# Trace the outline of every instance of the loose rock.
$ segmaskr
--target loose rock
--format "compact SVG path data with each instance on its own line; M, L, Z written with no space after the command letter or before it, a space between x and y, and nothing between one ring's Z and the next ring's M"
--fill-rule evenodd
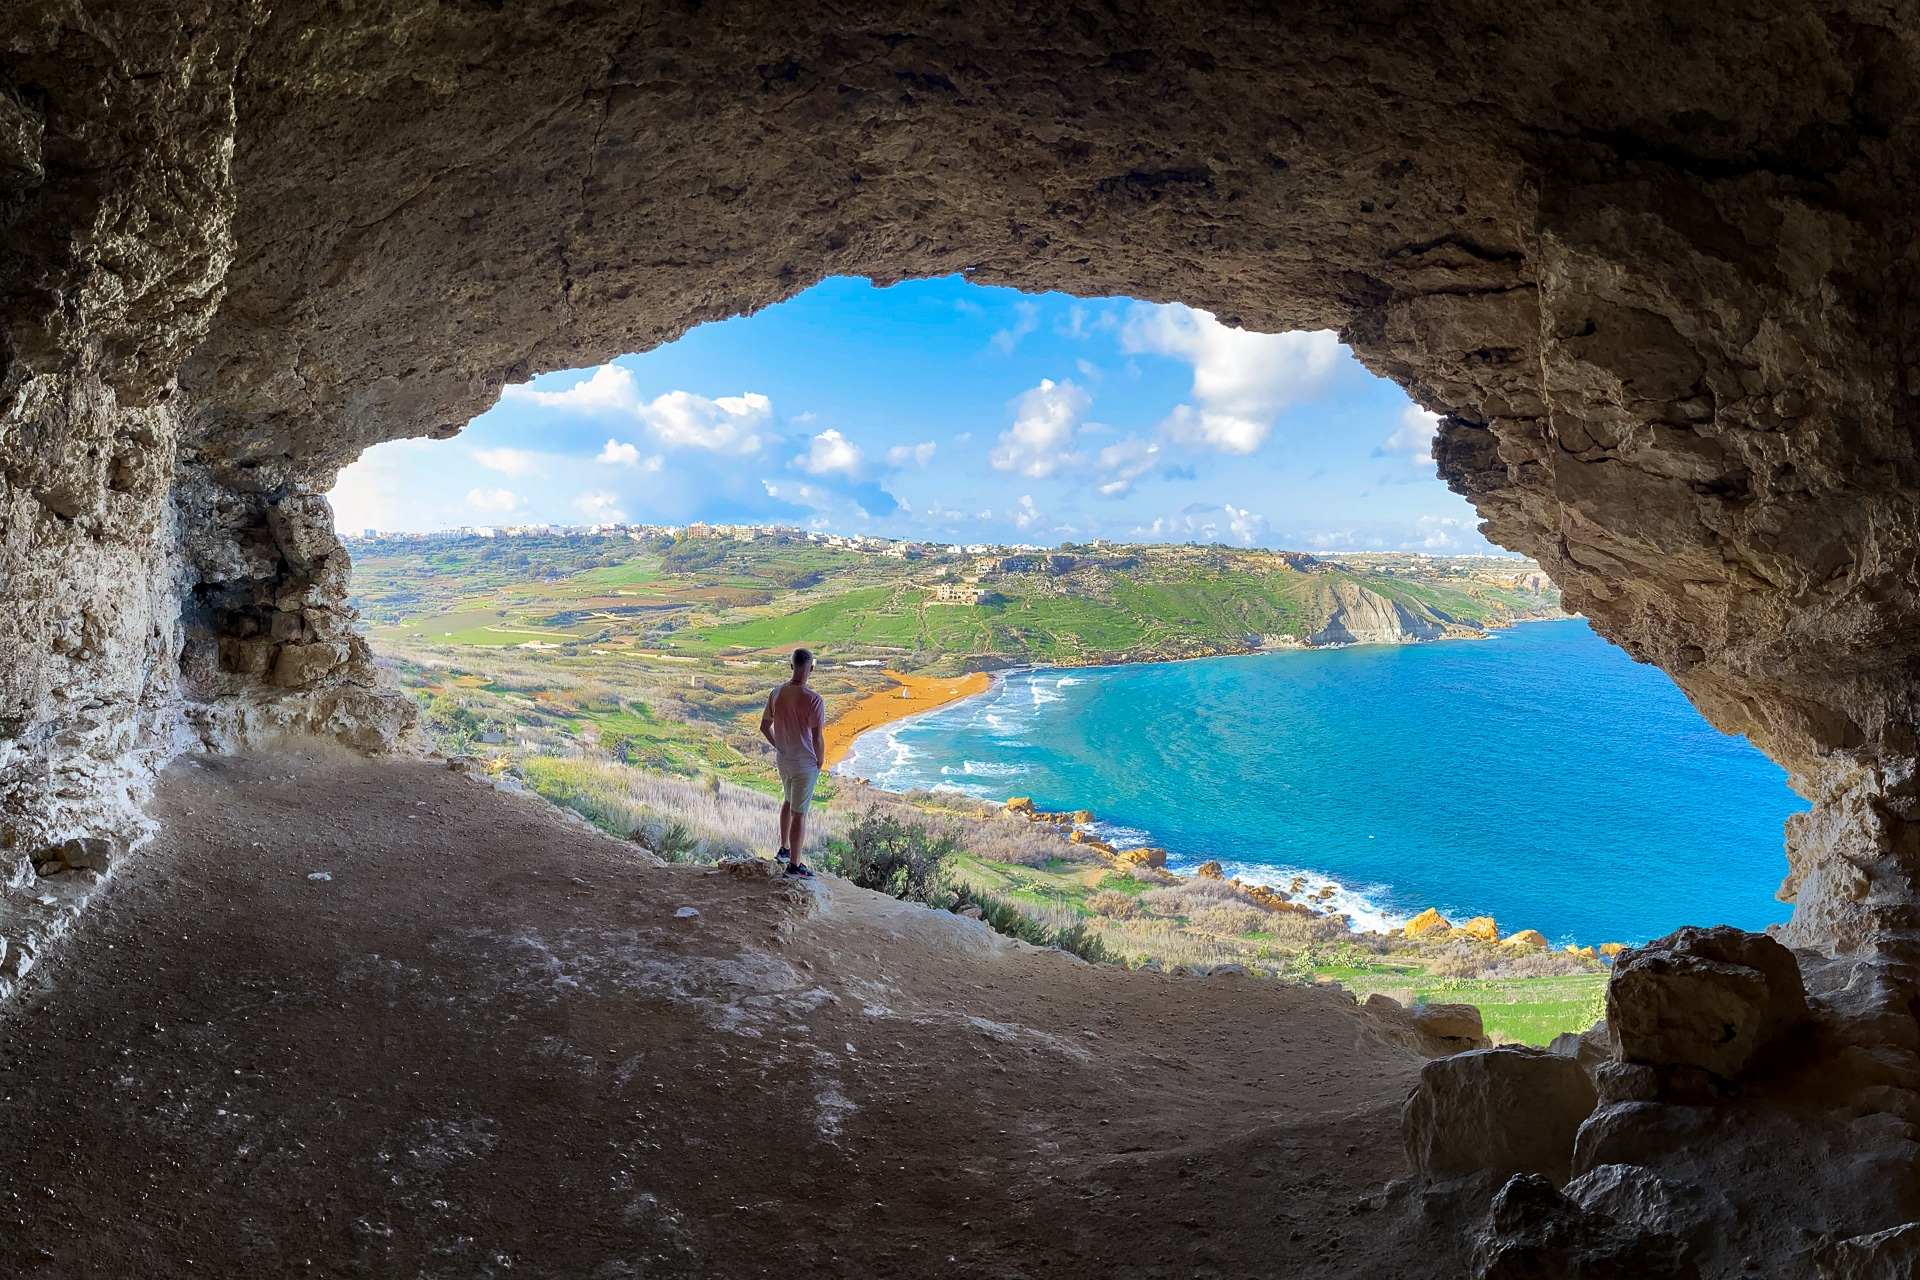
M1419 1176L1430 1181L1466 1176L1486 1169L1501 1177L1522 1173L1542 1174L1561 1184L1568 1179L1578 1128L1596 1106L1597 1095L1585 1072L1572 1060L1537 1049L1505 1047L1463 1053L1429 1062L1402 1111L1402 1135L1409 1162Z
M1728 1081L1739 1077L1761 1053L1775 1045L1809 1016L1805 993L1793 953L1770 937L1723 926L1708 929L1684 928L1645 947L1623 952L1616 961L1607 994L1607 1020L1624 1060L1663 1068L1696 1067Z

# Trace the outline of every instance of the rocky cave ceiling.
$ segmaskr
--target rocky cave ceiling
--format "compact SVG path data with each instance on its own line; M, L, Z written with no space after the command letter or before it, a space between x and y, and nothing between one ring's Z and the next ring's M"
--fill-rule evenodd
M342 618L346 564L314 494L370 443L457 431L510 381L667 342L694 324L772 304L833 273L890 279L964 271L989 284L1183 301L1250 328L1336 327L1364 361L1446 416L1435 458L1502 545L1536 556L1601 632L1671 674L1717 726L1753 736L1817 803L1788 833L1796 941L1853 949L1912 935L1920 800L1914 781L1920 537L1915 528L1916 24L1910 11L1876 4L1760 2L1739 10L1646 4L1032 5L155 2L44 1L0 15L0 270L8 313L0 401L0 640L22 656L0 679L0 801L23 842L67 833L100 795L137 792L129 758L161 759L183 733L216 745L293 724L377 745L405 728Z

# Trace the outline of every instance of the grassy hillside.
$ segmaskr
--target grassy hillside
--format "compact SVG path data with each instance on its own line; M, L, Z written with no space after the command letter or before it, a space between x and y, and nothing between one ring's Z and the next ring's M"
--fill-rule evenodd
M1328 620L1342 584L1354 584L1461 629L1558 614L1557 595L1525 561L1378 555L1357 563L1220 547L1070 547L1046 554L942 555L897 559L782 534L745 541L729 537L638 537L622 534L353 540L355 602L375 649L421 697L427 729L451 749L499 755L583 752L681 775L718 774L764 790L773 774L755 725L761 702L792 648L805 643L824 655L816 685L834 713L892 684L884 669L939 676L1029 663L1088 664L1239 653L1302 641ZM966 589L966 604L938 599L942 587Z

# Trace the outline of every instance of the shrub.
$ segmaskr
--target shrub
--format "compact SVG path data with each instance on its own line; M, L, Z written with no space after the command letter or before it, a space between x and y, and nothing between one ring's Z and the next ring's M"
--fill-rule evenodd
M1090 850L1068 841L1052 831L1035 824L995 819L980 824L969 833L968 851L981 859L1014 865L1042 868L1050 861L1089 862L1097 856Z
M1481 965L1480 958L1467 947L1456 947L1450 949L1428 968L1435 977L1449 978L1475 978L1480 975Z
M862 887L886 893L896 898L927 902L945 887L947 864L958 851L958 843L951 832L932 833L925 825L869 810L847 830L833 850L837 873Z
M1089 896L1085 905L1097 915L1115 919L1128 919L1141 915L1140 906L1132 895L1112 890L1102 890Z
M1056 947L1093 963L1111 962L1117 959L1088 922L1074 914L1071 918L1052 922L1032 914L1017 903L994 894L962 888L958 892L956 907L970 902L980 908L982 920L997 932L1042 947Z
M1225 882L1197 877L1181 881L1178 885L1148 890L1140 895L1140 904L1148 911L1162 915L1190 916L1196 911L1209 906L1244 905L1249 901Z
M630 838L668 862L686 861L693 853L698 843L696 838L683 822L670 820L664 823L640 826L633 831Z
M1188 918L1191 926L1201 931L1226 936L1235 936L1264 930L1272 915L1267 912L1251 906L1221 905L1202 907L1192 912Z

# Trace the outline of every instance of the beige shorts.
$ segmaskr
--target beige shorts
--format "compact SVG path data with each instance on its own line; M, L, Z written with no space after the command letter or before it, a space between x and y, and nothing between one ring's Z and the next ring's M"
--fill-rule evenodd
M784 799L794 813L803 814L808 812L819 770L811 765L789 765L783 762L778 767Z

